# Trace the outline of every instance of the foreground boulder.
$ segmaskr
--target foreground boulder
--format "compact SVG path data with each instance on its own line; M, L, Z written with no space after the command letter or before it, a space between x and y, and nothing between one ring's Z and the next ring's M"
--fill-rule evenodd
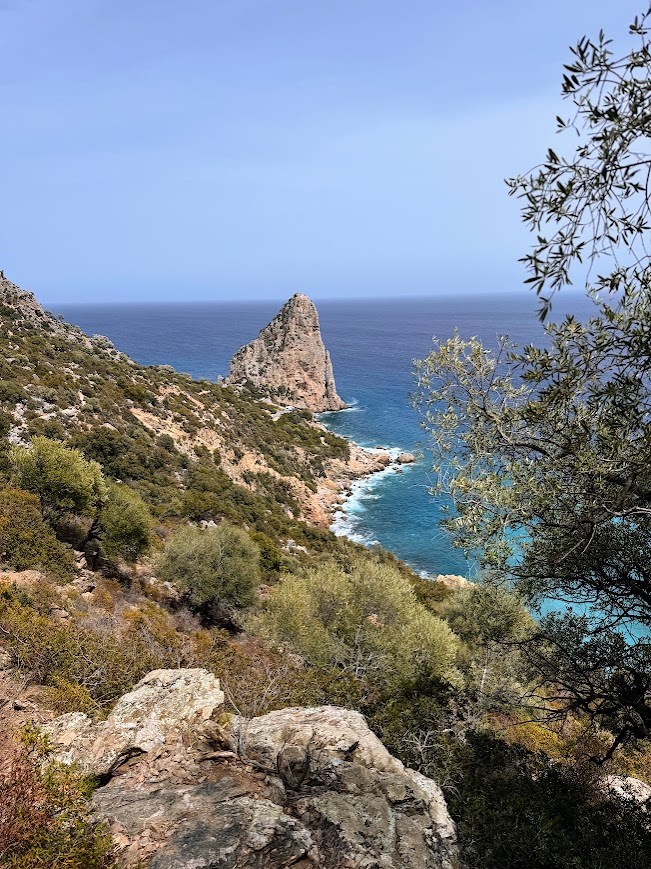
M230 384L252 387L261 390L276 400L315 412L341 410L346 405L337 394L331 360L322 340L316 308L308 296L297 293L285 304L275 318L263 329L255 340L239 349L232 359L227 380Z
M46 727L58 759L78 762L85 771L103 775L106 783L94 793L95 816L109 824L122 866L150 865L151 869L236 869L240 867L303 867L385 869L457 869L456 834L441 792L435 782L403 766L372 733L359 713L334 707L284 709L248 720L224 713L218 681L203 669L153 672L120 701L105 723L92 724L80 716L63 716ZM103 738L113 740L111 748L102 749Z
M57 718L43 728L55 750L54 760L74 764L84 773L96 775L102 778L110 775L114 769L131 757L151 752L164 746L168 740L178 739L184 732L192 732L211 717L215 709L223 704L224 698L218 679L204 669L153 670L141 680L132 691L120 698L111 713L105 721L94 724L86 714L70 713Z

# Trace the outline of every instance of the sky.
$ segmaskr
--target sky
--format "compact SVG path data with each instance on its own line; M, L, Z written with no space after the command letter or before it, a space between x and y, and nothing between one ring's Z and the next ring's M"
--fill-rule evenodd
M523 267L516 261L529 247L517 202L507 196L503 178L528 170L556 140L554 116L564 113L559 84L570 44L602 27L625 46L627 24L645 5L624 0L550 0L544 4L513 0L34 0L0 0L0 190L0 266L7 276L48 303L283 298L298 290L322 298L500 291L522 292Z

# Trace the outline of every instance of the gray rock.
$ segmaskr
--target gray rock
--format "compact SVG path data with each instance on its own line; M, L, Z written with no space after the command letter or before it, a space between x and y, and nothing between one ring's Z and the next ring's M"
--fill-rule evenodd
M229 778L218 782L175 788L159 788L144 794L126 787L100 789L94 799L97 814L129 840L131 853L141 859L151 851L149 866L154 869L231 869L256 866L272 869L293 865L303 858L315 867L315 845L309 830L299 821L284 813L281 807L265 799L253 799L245 795Z
M651 808L651 785L631 776L610 775L605 777L604 783L608 791L615 794L616 796L631 800L648 809Z
M321 855L319 865L326 867L348 866L395 869L453 869L457 864L456 832L440 788L430 779L404 767L369 729L363 716L355 711L326 706L309 709L299 708L282 709L248 721L237 718L233 724L231 744L245 760L280 776L287 790L293 811L311 831Z
M64 715L44 728L57 748L55 759L80 763L83 770L104 776L106 783L94 793L95 816L109 825L122 867L148 866L152 869L280 869L291 866L307 869L458 869L456 834L441 791L435 782L403 766L372 733L361 713L335 707L289 708L248 720L224 714L213 716L223 699L218 680L202 669L152 672L118 702L106 722L94 724L83 714Z
M83 713L71 713L59 717L43 728L55 750L53 759L60 762L74 763L85 773L106 776L117 766L131 756L148 752L165 744L168 739L174 738L208 720L216 709L223 704L224 696L218 679L204 669L153 670L139 682L132 691L121 698L105 721L95 724Z

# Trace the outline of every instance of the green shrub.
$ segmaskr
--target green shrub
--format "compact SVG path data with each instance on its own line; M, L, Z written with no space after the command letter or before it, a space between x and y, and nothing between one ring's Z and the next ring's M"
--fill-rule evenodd
M121 559L133 563L140 556L148 552L151 546L152 534L152 517L146 505L136 492L126 487L113 483L107 483L107 499L101 510L98 521L100 537L105 554L111 560Z
M426 610L418 601L407 578L391 567L362 560L348 573L334 563L328 563L302 576L286 575L272 592L264 613L257 621L257 625L280 641L291 643L311 664L322 667L335 664L379 684L405 688L423 679L457 682L459 675L454 664L458 646L457 639L446 623Z
M260 582L259 563L260 553L258 547L246 532L223 521L218 527L203 530L193 527L183 528L170 537L157 565L158 572L161 577L173 583L186 594L189 604L197 610L216 602L223 602L238 607L247 607L254 601L256 588Z
M43 437L35 437L29 447L13 446L9 452L11 481L18 487L38 496L43 517L54 523L68 513L87 515L95 510L106 498L106 488L100 467L96 462L86 460L79 451Z
M24 395L23 391L18 384L4 380L0 382L0 403L10 406L14 406L24 398Z
M42 517L38 498L30 493L6 487L0 487L0 559L14 570L37 569L63 580L72 578L74 567L74 554L71 548L57 540L53 531Z
M283 565L283 552L275 542L266 534L262 532L255 532L250 535L260 549L260 565L263 576L267 580L276 580Z
M29 421L29 432L31 437L41 436L51 440L64 441L66 437L66 431L63 425L56 419L45 419L38 417Z

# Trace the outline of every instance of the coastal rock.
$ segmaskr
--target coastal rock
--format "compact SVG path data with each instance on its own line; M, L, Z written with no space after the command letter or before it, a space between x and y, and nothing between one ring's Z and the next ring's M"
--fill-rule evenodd
M452 591L460 591L472 585L472 583L466 578L460 575L448 574L444 575L440 574L436 576L435 581L440 583Z
M232 359L227 382L232 385L252 387L263 391L276 400L315 412L340 410L346 405L337 394L331 360L322 340L316 308L308 296L298 292L285 304L275 318L263 329L255 340L239 349Z
M406 452L402 452L397 456L396 461L400 464L411 464L415 462L415 457L412 453Z
M146 865L154 869L237 869L241 867L336 869L347 866L390 869L458 869L455 829L437 783L403 766L370 730L361 714L337 707L289 708L251 719L213 713L220 694L216 679L202 669L152 672L119 701L105 725L91 723L84 715L63 716L43 728L58 749L55 759L81 763L83 771L101 775L105 781L93 796L95 817L109 825L120 867ZM130 752L100 747L103 739L119 739L127 727L134 736L129 741ZM176 698L166 702L160 693L165 689ZM61 735L68 733L67 745L61 746ZM191 712L187 719L180 717L184 707ZM145 699L151 689L152 701Z

